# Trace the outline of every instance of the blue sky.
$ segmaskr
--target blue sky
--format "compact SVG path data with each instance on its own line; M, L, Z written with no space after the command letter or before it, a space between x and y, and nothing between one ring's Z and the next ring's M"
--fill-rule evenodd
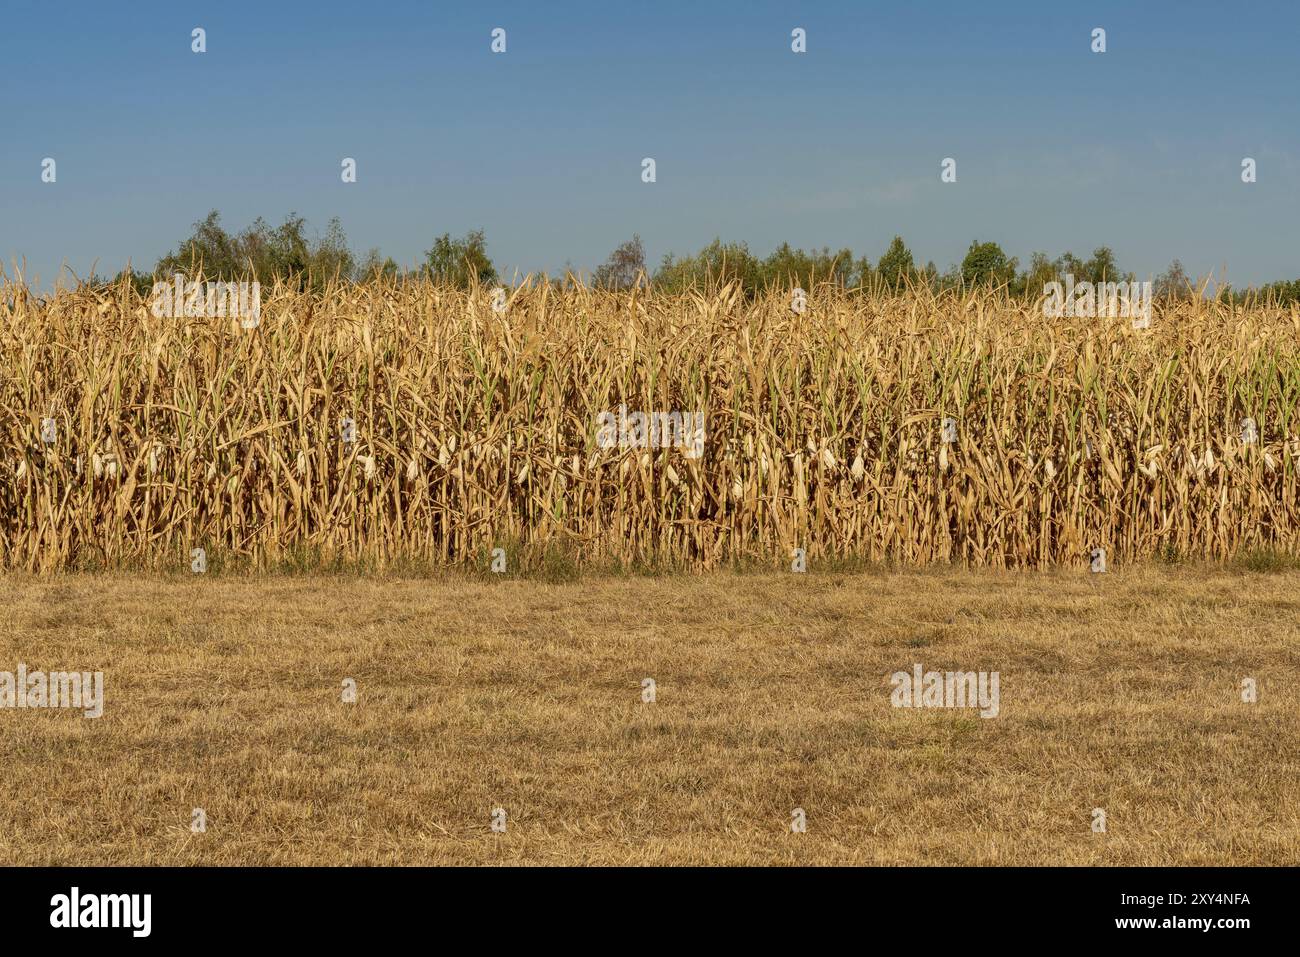
M318 231L337 214L355 250L377 246L406 266L418 260L435 235L484 227L490 254L505 273L592 267L635 232L652 258L696 250L716 236L745 241L762 255L778 244L846 246L876 261L895 232L940 269L960 260L972 239L997 240L1013 256L1113 246L1122 266L1147 277L1178 257L1193 275L1212 271L1239 285L1300 276L1300 89L1294 51L1300 36L1300 6L1290 3L657 2L449 3L45 3L5 0L4 142L0 149L0 254L6 264L21 256L46 287L64 261L80 273L152 265L214 207L230 229L297 211ZM47 155L57 161L57 183L41 183L40 164ZM808 53L791 53L790 30L806 28ZM341 158L357 159L358 182L341 183ZM957 159L957 183L940 183L942 158ZM1107 29L1107 53L1090 52L1092 28ZM209 52L192 54L190 31L205 28ZM489 51L492 28L507 30L507 53ZM657 183L641 182L641 158L656 158ZM1258 183L1241 183L1241 160L1258 163Z

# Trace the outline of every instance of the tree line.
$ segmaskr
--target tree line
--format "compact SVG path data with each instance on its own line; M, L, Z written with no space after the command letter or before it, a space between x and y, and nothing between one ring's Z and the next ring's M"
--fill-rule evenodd
M846 249L795 249L785 242L764 258L751 252L746 243L715 240L693 255L665 255L657 268L649 269L639 235L619 245L586 279L597 288L626 291L644 283L671 292L735 281L749 297L773 287L787 289L829 283L852 289L867 287L895 290L922 285L937 291L985 286L1002 287L1014 295L1039 296L1045 285L1071 275L1078 282L1133 282L1137 276L1122 269L1110 247L1098 247L1085 259L1068 251L1055 258L1036 251L1024 267L993 241L973 241L962 261L941 273L932 261L920 266L902 238L896 235L875 263ZM331 280L360 281L377 276L421 275L459 287L496 284L502 280L488 254L485 234L480 228L455 239L449 232L435 238L415 269L405 269L373 247L362 256L352 252L339 219L330 219L322 236L309 236L305 219L292 213L276 228L259 217L252 225L232 234L223 227L214 209L170 252L159 260L151 273L123 269L112 281L127 280L147 295L156 278L202 270L210 279L231 280L254 277L265 282L277 279L306 288L319 288ZM1153 282L1155 296L1189 298L1202 292L1177 259ZM1300 278L1240 292L1221 286L1214 293L1222 298L1261 294L1283 303L1300 302ZM578 272L569 267L557 280L570 281Z

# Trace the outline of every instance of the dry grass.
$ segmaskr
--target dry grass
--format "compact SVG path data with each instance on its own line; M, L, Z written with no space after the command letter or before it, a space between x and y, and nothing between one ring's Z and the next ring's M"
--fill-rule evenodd
M99 721L56 711L0 711L0 864L720 863L1295 864L1300 857L1297 683L1300 573L1122 567L1107 575L958 571L676 576L650 579L600 577L559 585L519 580L61 576L0 578L0 666L103 669L107 708ZM912 666L1000 671L1002 716L989 721L967 711L891 709L887 675ZM509 812L507 833L491 833L488 815L498 805ZM191 808L207 809L208 833L189 832ZM1108 834L1089 832L1093 807L1108 811ZM1259 703L1241 702L1242 677L1258 680ZM341 703L340 682L355 676L360 701ZM808 811L807 834L788 830L796 805ZM657 680L657 703L641 702L640 681Z
M205 547L215 565L356 562L375 567L485 563L489 548L507 546L518 559L558 547L582 565L607 561L711 568L744 560L781 568L797 546L811 557L1020 567L1083 566L1093 546L1132 561L1166 552L1219 561L1259 547L1300 554L1300 311L1202 302L1159 305L1150 330L1135 331L1125 319L1044 319L1040 306L985 293L943 296L812 290L806 315L794 315L784 292L748 303L733 286L703 294L611 294L544 284L515 291L504 316L493 314L488 290L459 291L415 282L335 286L318 296L266 289L260 327L246 331L233 319L158 319L129 287L75 290L39 302L22 286L3 281L0 294L0 566L28 570L186 566L191 547ZM597 415L624 405L643 412L704 411L709 429L704 455L596 447ZM1242 443L1240 421L1256 421L1259 441ZM343 418L356 420L356 442L339 441ZM941 442L941 422L956 419L957 442ZM57 422L57 442L41 441L43 418Z

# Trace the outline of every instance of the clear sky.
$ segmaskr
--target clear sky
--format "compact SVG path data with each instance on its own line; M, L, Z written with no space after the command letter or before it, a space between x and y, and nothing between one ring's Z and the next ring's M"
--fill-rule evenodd
M489 253L503 272L591 268L634 232L642 236L650 259L696 250L715 237L746 241L761 255L778 244L847 246L875 261L899 232L921 262L958 263L972 239L999 241L1012 256L1114 247L1121 266L1147 277L1178 257L1193 276L1211 271L1239 285L1300 276L1300 4L1292 2L812 2L370 2L56 3L5 0L0 191L0 257L22 257L47 286L63 261L80 273L112 274L129 258L148 269L214 207L233 230L262 215L275 224L294 210L319 231L337 214L357 251L377 246L406 266L416 262L437 234L485 228ZM957 159L957 183L940 183L940 161ZM791 53L793 28L807 29L807 54ZM342 158L357 159L357 183L341 182ZM1257 183L1241 183L1242 158L1257 160ZM207 53L191 53L191 29L207 31ZM642 157L656 159L657 183L641 182ZM489 50L494 27L507 30L507 53ZM1107 30L1107 53L1090 51L1094 27ZM44 157L57 161L57 183L40 182Z

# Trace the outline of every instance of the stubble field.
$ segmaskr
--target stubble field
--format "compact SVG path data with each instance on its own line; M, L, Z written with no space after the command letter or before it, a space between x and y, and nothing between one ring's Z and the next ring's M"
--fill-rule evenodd
M0 668L103 670L104 716L52 710L0 710L0 864L1294 864L1300 856L1297 684L1300 571L1148 565L1115 568L1106 574L969 570L827 572L640 577L589 576L562 583L460 577L5 575L0 593ZM914 667L1000 672L1000 711L891 708L889 674ZM807 833L791 832L794 808L805 810ZM343 679L356 679L356 703L343 702ZM1242 701L1244 678L1255 679L1258 701ZM192 832L194 808L204 809L206 832ZM1105 811L1106 833L1094 832L1095 808ZM643 701L643 679L655 681L655 701ZM505 810L505 832L492 831L495 810Z

